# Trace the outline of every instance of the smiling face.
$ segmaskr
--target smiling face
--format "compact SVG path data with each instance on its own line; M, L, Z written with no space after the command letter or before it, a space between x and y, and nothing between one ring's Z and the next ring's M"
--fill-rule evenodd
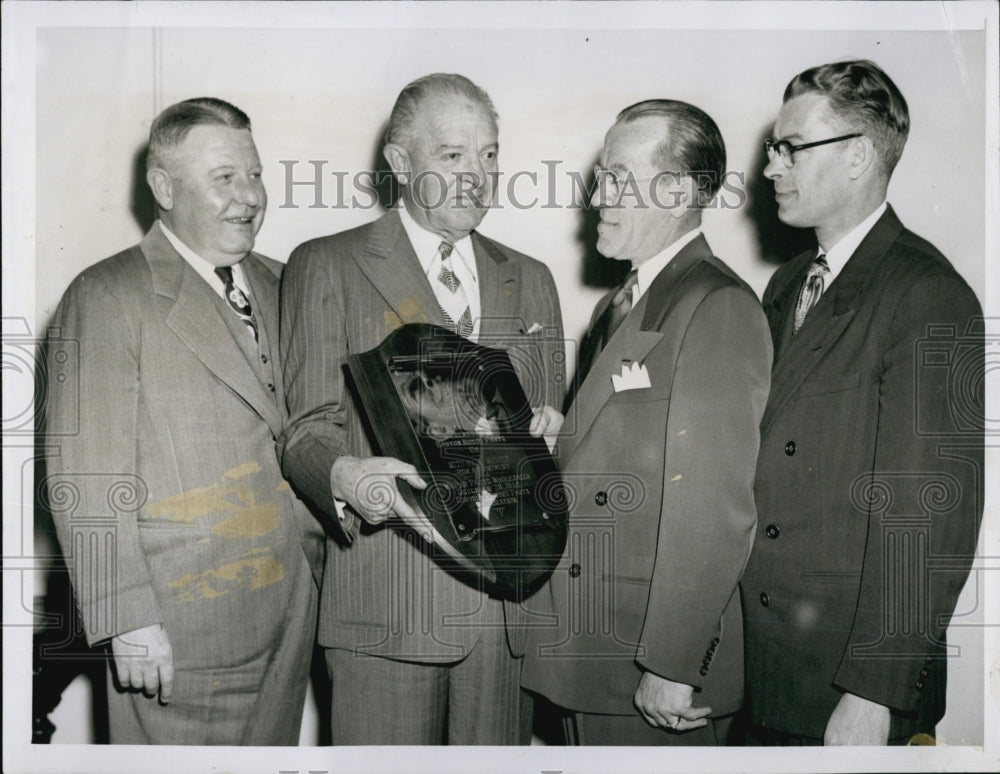
M637 266L659 253L681 235L686 224L681 217L686 210L682 189L676 175L663 173L653 164L654 153L666 137L664 121L653 116L615 124L607 133L599 165L615 173L623 183L621 196L614 202L607 195L606 186L597 185L590 202L600 213L597 248L604 257L630 261Z
M386 147L386 156L395 173L407 182L402 191L408 211L419 225L454 242L466 236L479 225L493 201L497 183L498 136L495 121L484 106L465 97L442 95L426 99L419 107L404 146L391 144Z
M216 124L194 126L178 146L168 153L162 169L150 171L148 178L160 208L160 217L171 231L198 255L215 266L231 265L241 260L252 248L265 214L267 199L261 176L261 165L250 131Z
M794 166L788 167L777 154L765 167L764 174L773 181L780 220L793 227L817 229L817 235L830 234L841 233L854 216L853 200L858 194L852 183L852 163L856 157L857 140L848 140L798 151L794 155ZM793 98L783 104L774 127L774 138L798 145L840 136L847 132L844 126L833 120L826 97L810 92Z

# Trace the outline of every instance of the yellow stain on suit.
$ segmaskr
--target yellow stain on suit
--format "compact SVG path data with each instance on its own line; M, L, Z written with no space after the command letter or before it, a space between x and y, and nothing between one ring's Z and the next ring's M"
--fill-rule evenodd
M145 510L149 516L187 523L227 514L233 514L210 529L213 535L230 538L263 536L278 529L280 516L277 503L272 500L258 503L258 492L251 487L251 477L260 472L260 464L254 461L236 467L223 474L218 483L180 493L150 505ZM287 488L287 483L283 482L282 486Z
M168 585L176 591L172 601L178 604L190 603L218 597L229 593L235 588L246 590L254 590L280 581L284 576L284 568L273 556L263 555L244 557L224 564L219 567L185 575Z
M216 483L177 494L152 504L145 509L148 516L191 524L223 518L209 528L212 538L203 538L197 542L202 545L214 538L233 540L262 537L276 531L280 525L279 509L271 491L253 487L254 477L262 470L259 462L251 461L231 469L222 475ZM235 559L227 557L218 566L182 576L168 584L175 591L172 602L182 604L220 597L234 590L249 591L281 581L285 574L284 566L271 554L271 547L261 546ZM288 482L281 482L276 491L288 490Z
M405 323L425 323L429 322L429 318L417 299L404 299L399 306L399 314L391 310L385 311L384 316L385 324L390 330L394 330L400 327Z

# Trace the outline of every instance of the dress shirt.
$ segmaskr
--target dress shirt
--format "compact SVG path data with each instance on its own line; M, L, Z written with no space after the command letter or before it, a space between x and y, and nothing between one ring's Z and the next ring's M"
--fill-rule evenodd
M842 238L834 245L827 249L820 245L820 253L824 255L830 271L829 275L824 284L824 291L829 288L868 233L887 209L887 205L884 200L881 205Z
M441 292L446 292L446 288L437 279L440 272L442 262L439 250L443 237L418 225L407 211L405 203L401 202L399 210L401 222L426 276L436 296ZM480 329L481 305L477 267L471 237L467 235L453 244L454 248L451 257L452 270L464 291L469 304L469 311L474 326L470 339L477 341Z
M204 279L220 298L224 299L224 284L215 272L216 266L202 258L175 235L160 219L158 223L163 234L174 248L196 272ZM250 300L251 308L255 308L253 297L240 262L232 265L234 283L244 294Z
M681 236L663 250L638 266L637 277L637 282L632 294L632 308L636 305L641 297L649 288L657 276L682 249L703 232L700 228L696 228Z

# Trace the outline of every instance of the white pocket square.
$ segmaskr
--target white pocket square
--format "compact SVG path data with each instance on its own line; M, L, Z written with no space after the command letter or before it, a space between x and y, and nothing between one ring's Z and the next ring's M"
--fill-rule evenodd
M543 327L539 322L534 322L529 329L522 331L526 335L531 335L539 332L543 330Z
M615 392L619 392L630 390L651 388L651 384L648 372L646 366L634 361L631 365L622 363L622 368L621 375L613 374L611 378Z

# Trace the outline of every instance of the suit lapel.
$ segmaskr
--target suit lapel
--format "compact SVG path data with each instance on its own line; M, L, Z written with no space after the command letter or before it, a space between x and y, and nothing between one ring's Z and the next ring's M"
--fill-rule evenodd
M595 360L568 410L566 423L559 446L559 455L562 465L568 461L614 392L611 375L620 373L622 363L628 361L641 363L663 337L662 331L676 300L681 295L684 279L699 262L712 256L704 235L700 235L679 252L656 277L648 290Z
M809 263L808 257L792 274L792 279L783 291L775 297L779 304L767 310L770 323L779 317L781 328L776 331L776 346L782 335L787 341L774 364L769 401L761 423L762 429L766 429L790 397L815 368L849 325L868 288L878 264L902 231L902 225L890 206L860 244L829 289L809 313L803 326L794 337L785 335L792 306L796 303L797 292Z
M396 314L402 324L413 322L444 324L435 295L423 271L396 210L391 210L372 224L366 251L355 259L376 290Z
M520 271L518 265L509 259L489 240L473 231L472 238L477 270L481 302L481 314L480 337L488 347L489 337L508 334L518 312L518 303L520 295ZM530 325L529 321L519 321L524 325Z
M157 225L152 228L140 245L150 267L154 292L171 299L173 304L165 320L167 326L195 355L206 367L257 412L275 434L280 433L283 424L281 414L272 396L261 383L222 315L222 302L195 271L171 246Z
M255 303L253 311L263 329L266 333L271 348L276 347L278 338L278 314L277 305L270 300L278 298L279 290L279 277L252 253L242 263Z

